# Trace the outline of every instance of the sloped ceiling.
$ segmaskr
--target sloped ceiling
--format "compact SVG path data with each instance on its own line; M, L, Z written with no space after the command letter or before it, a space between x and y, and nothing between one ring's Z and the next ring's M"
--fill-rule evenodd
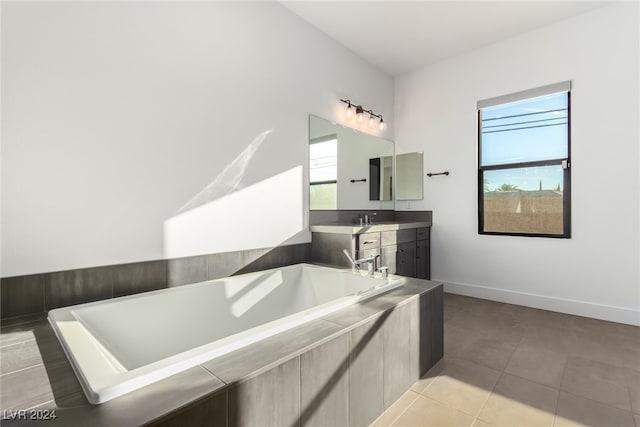
M514 36L611 3L600 1L511 1L312 1L280 2L286 7L367 61L394 77L415 70L429 64Z

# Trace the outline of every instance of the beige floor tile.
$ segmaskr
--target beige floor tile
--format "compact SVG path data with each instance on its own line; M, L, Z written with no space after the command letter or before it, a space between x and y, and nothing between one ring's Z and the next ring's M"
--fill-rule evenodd
M565 392L561 392L560 395L554 427L573 427L582 426L605 427L634 427L634 421L631 412L622 410L605 405Z
M443 311L443 318L444 322L446 322L452 318L455 314L457 311L456 309L452 308L447 308L445 307Z
M448 356L444 356L441 360L434 365L423 377L412 385L411 390L417 393L422 393L426 388L430 386L443 370L446 363L448 359Z
M438 426L445 427L470 427L474 421L474 417L454 409L424 396L419 396L399 418L393 423L393 427L434 427Z
M470 312L463 310L459 310L448 320L448 324L456 326L464 329L470 331L474 331L483 332L483 327L482 329L481 323L486 320L486 318Z
M469 343L478 337L478 334L463 328L447 323L444 326L444 351L445 355L458 356L463 353L465 349L469 346Z
M416 426L430 425L487 427L541 425L596 425L600 427L640 425L640 407L640 327L619 324L445 293L445 358L410 388L412 392L421 393L403 412L402 407L412 395L407 393L376 421L376 426L387 425L394 419L394 425ZM496 384L498 371L504 371ZM473 414L480 414L474 421ZM555 415L557 404L559 413Z
M516 305L508 304L504 304L500 309L493 314L494 316L505 319L509 319L510 318L519 323L524 324L529 324L535 317L538 310L533 308Z
M520 344L527 344L536 347L562 353L568 353L569 347L569 338L575 333L567 329L562 329L532 324L528 326L526 331Z
M621 339L620 342L620 354L622 359L622 363L624 367L628 368L633 369L640 372L640 341L636 342L631 340Z
M497 370L501 371L505 369L516 347L516 344L510 344L494 338L479 335L470 340L467 346L457 353L457 357Z
M618 336L620 332L619 324L612 322L597 319L575 316L573 323L575 330L598 336L602 335L607 337Z
M526 327L516 319L511 317L498 317L493 314L500 309L496 307L491 316L487 315L481 315L465 311L458 311L448 320L448 324L470 331L484 334L496 339L515 344L519 343L526 331Z
M470 298L469 303L460 305L459 309L472 314L485 317L489 316L493 316L496 312L500 311L505 304L503 303L490 300L475 298Z
M393 404L377 419L371 424L371 427L386 427L391 425L417 398L420 395L411 390L406 392Z
M516 345L520 343L526 332L527 327L520 323L516 319L504 318L499 318L489 318L483 321L480 325L484 333L490 337L500 340L504 342Z
M574 330L575 328L574 320L576 316L551 311L543 310L538 310L532 322L533 325L557 329L563 329Z
M500 376L501 372L463 360L449 358L445 364L442 372L429 387L424 390L422 394L475 417L483 406Z
M629 391L632 412L640 415L640 372L632 369L626 369L626 380Z
M495 427L491 424L486 422L479 419L476 419L473 424L472 427Z
M444 308L451 307L458 309L475 303L480 300L475 298L474 298L456 294L446 293L444 295Z
M512 375L504 374L503 375L477 418L498 427L503 426L511 427L516 426L524 427L529 426L552 426L554 417L558 394L557 390Z
M568 354L598 361L606 363L620 367L624 366L621 348L620 340L612 336L608 336L593 334L582 332L576 332L567 339L568 345Z
M608 364L580 357L570 356L567 360L561 386L561 390L628 411L631 411L629 395L625 378L625 373L624 369Z
M518 346L514 352L505 370L505 372L534 381L538 383L559 389L567 357L566 353L561 353L533 346L525 343Z
M623 339L634 343L640 347L640 326L636 326L623 324L617 324L618 330L618 336Z

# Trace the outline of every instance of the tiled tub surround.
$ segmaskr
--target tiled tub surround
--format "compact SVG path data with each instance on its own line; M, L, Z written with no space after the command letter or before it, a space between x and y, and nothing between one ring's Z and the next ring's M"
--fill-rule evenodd
M230 353L100 405L90 405L84 397L77 381L50 327L41 320L4 327L2 333L2 409L56 409L57 418L49 422L53 425L124 426L150 424L166 426L199 425L239 426L244 425L328 425L353 426L368 425L407 390L443 356L443 291L440 283L400 277L404 286ZM13 420L7 424L30 424L29 420Z
M104 402L255 342L401 286L401 280L355 274L347 270L308 264L293 265L142 294L50 310L48 318L76 372L89 402L96 404Z
M5 278L0 279L0 316L4 319L20 316L42 313L56 308L122 296L225 277L235 274L241 274L310 261L310 244L298 244L266 248L181 258L105 266Z
M198 282L305 262L314 261L311 256L311 243L298 244L189 257L84 268L62 271L2 278L0 282L0 318L5 319L26 315L44 313L51 309ZM310 211L309 220L311 225L321 223L350 221L360 215L376 212L373 221L432 221L432 211L398 211L384 210L372 211L340 210L338 211Z

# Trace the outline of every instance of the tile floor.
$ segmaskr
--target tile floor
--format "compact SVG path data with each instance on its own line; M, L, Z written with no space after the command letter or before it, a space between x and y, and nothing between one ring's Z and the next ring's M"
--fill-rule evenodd
M612 427L621 426L640 427L640 327L636 327L450 294L445 294L445 357L383 414L372 426L459 426L472 427L581 426Z

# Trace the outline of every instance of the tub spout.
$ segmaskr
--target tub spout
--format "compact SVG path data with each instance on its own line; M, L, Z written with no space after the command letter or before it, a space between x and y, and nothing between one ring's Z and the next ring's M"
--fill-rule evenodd
M344 249L343 252L348 259L352 265L352 270L355 274L356 273L360 271L360 266L354 261L349 252L347 249Z
M374 256L355 260L354 262L356 265L367 264L367 272L369 277L373 277L374 275L375 265L376 259L378 255Z

